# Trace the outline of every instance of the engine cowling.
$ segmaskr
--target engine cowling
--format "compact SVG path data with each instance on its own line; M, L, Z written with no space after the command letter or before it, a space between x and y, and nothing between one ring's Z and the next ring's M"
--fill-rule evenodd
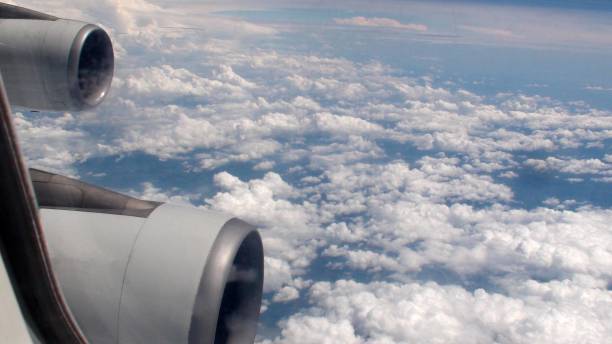
M49 249L52 265L70 309L84 334L92 344L105 343L253 343L256 332L263 288L263 250L260 236L253 226L224 214L199 209L139 200L61 176L31 169L31 176L41 210L40 215Z
M107 33L98 26L83 22L56 18L49 16L43 19L0 19L0 71L5 83L10 102L14 105L40 110L75 111L91 108L100 104L108 92L112 80L114 68L114 55L111 41Z

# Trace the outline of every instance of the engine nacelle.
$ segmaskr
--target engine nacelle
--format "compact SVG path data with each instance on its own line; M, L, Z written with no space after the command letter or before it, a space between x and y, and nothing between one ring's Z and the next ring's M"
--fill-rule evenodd
M97 105L103 100L110 87L114 69L114 56L111 40L105 31L98 26L78 21L60 19L51 16L41 17L34 16L35 19L7 19L0 17L0 69L10 101L14 105L35 109L63 111L88 109Z
M49 249L52 265L66 299L81 329L91 343L252 343L256 332L263 288L263 251L260 237L255 228L237 219L216 212L139 200L93 186L66 177L31 169L31 176L41 210L40 215Z

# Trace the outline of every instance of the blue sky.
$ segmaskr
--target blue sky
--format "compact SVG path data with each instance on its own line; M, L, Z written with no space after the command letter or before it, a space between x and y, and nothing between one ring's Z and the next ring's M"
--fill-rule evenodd
M332 6L310 1L297 6L288 2L236 3L84 1L68 9L61 0L49 2L28 1L24 5L68 17L99 22L110 31L116 48L117 70L109 98L98 109L81 114L18 112L16 121L29 165L70 175L143 198L209 208L234 214L260 227L266 252L265 297L258 343L372 343L441 342L450 343L605 342L612 334L612 231L609 225L612 215L612 13L606 2L492 2L350 1Z

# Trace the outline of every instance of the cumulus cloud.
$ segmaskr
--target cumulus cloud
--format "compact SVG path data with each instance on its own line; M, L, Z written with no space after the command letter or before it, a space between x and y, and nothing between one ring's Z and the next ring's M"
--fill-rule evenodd
M358 17L346 18L335 18L334 21L336 24L357 26L390 28L414 31L423 32L428 30L427 26L423 24L409 23L403 23L397 20L389 18L375 17L370 17L356 16Z
M313 185L307 184L301 189L290 186L277 175L269 173L262 179L244 182L226 173L218 174L214 179L225 190L207 201L215 209L231 212L261 226L265 246L270 255L290 262L286 279L274 283L277 289L290 282L290 276L302 275L306 266L315 258L318 247L330 245L322 251L322 255L344 259L330 267L337 269L345 266L357 270L386 272L396 279L430 269L442 269L456 275L455 283L466 284L475 276L498 285L501 277L548 279L553 278L578 278L583 275L591 276L605 284L611 278L612 264L612 234L607 225L612 218L611 211L583 208L574 211L545 209L521 210L498 204L513 197L507 188L469 174L452 164L453 159L442 158L437 161L428 158L415 170L401 163L380 166L357 164L347 167L337 167L323 174L325 182ZM491 205L481 209L459 202L474 199ZM345 243L361 243L361 249L351 248ZM348 216L352 219L348 223L335 221ZM551 200L546 203L555 207L559 205Z
M586 273L604 281L610 278L607 260L612 254L609 248L612 236L607 224L612 219L610 211L584 208L573 211L543 209L523 210L500 204L513 198L509 189L477 174L473 175L457 165L457 159L426 157L412 169L404 163L399 162L383 165L355 164L349 167L335 167L324 173L325 181L316 186L308 186L306 190L324 195L318 205L322 221L334 221L339 216L351 215L352 223L338 222L326 228L331 241L339 239L347 243L362 242L360 249L344 245L332 246L323 251L327 256L344 257L350 268L368 270L386 270L391 273L415 272L430 267L441 267L462 276L480 275L491 276L514 274L543 278L561 277L570 278ZM474 200L490 205L482 208L464 203ZM550 200L547 205L556 207L562 203ZM562 209L573 204L564 201Z
M396 253L398 260L419 256L415 263L440 265L461 275L494 274L489 276L508 274L528 275L537 278L571 278L585 273L605 281L610 279L609 266L605 261L612 253L608 247L612 236L605 223L610 220L610 211L554 211L543 209L530 211L496 208L477 211L468 206L413 206L416 210L409 210L410 205L403 203L391 208L395 213L383 213L381 218L387 219L397 216L398 230L394 233L386 229L394 224L386 219L373 227L379 231L384 230L388 241L378 244ZM418 211L422 211L437 211L442 217L440 222L434 222L430 216L420 219ZM421 221L431 221L427 226L417 226ZM410 225L418 231L406 232ZM417 242L416 247L403 246Z
M194 200L198 198L198 195L181 193L183 192L179 189L169 190L163 190L156 186L150 182L146 182L141 185L142 189L140 190L130 190L128 193L134 197L147 200L159 202L177 204L187 206L193 206Z
M74 116L68 113L43 117L35 116L27 116L19 112L14 115L14 123L20 139L20 143L27 162L29 166L53 172L76 176L76 171L72 168L73 164L86 159L99 151L104 150L104 146L88 140L88 132L78 127L77 121Z
M305 316L298 318L291 318L286 321L283 330L283 338L272 341L267 340L262 342L262 344L279 343L298 343L313 344L322 343L327 344L338 343L357 344L363 342L354 334L354 329L348 320L331 321L324 317Z
M290 286L286 286L282 288L281 288L274 296L272 300L275 302L286 302L297 299L299 296L299 291L295 288Z
M155 100L165 102L186 96L201 97L202 101L220 101L230 99L237 101L251 96L246 90L255 87L253 83L246 80L235 73L230 66L221 65L215 70L212 79L202 77L184 68L175 68L169 65L162 65L158 67L146 67L138 70L134 73L127 76L126 80L119 79L116 86L124 90L130 99L137 99L144 95L146 100Z
M282 324L282 335L275 340L262 343L331 342L346 343L517 343L544 342L550 343L603 342L612 334L612 314L604 310L612 305L612 297L609 292L595 288L584 288L568 281L544 283L532 281L517 284L511 294L507 295L486 292L480 288L472 292L456 286L443 286L433 283L420 284L416 283L399 284L383 282L364 284L352 281L340 280L334 283L324 282L315 283L310 290L312 308L294 315Z
M612 176L612 165L606 159L607 156L602 159L593 158L589 159L558 158L554 157L549 157L545 159L529 159L525 160L524 164L538 171L544 172L548 172L552 171L560 173L576 175L584 175L582 174L601 176L597 180L605 181Z
M347 192L344 196L337 199L347 198L349 191L353 197L353 201L357 199L356 195L388 195L392 201L403 198L414 200L427 200L441 202L447 200L469 200L482 201L509 200L513 197L511 190L505 185L497 184L490 178L477 173L472 173L465 168L457 158L439 157L431 157L427 156L417 161L414 167L402 161L394 161L384 165L374 164L356 164L349 167L341 166L329 169L325 174L330 182L321 184L328 193Z

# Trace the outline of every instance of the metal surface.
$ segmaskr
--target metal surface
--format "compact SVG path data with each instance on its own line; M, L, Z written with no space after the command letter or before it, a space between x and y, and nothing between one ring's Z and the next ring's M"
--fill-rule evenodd
M143 227L133 250L127 271L119 319L119 343L187 343L190 324L197 292L210 251L220 230L229 219L228 215L190 208L164 204L152 213Z
M70 51L68 62L68 76L70 92L74 103L78 109L82 109L94 107L102 102L108 91L112 80L114 69L114 58L111 40L104 30L94 25L88 24L81 28L74 38Z
M209 334L214 333L214 343L251 343L255 337L261 302L263 283L263 250L260 236L253 226L237 219L231 219L224 225L216 239L211 251L199 286L190 326L189 343L213 343L213 339Z
M54 20L0 19L0 67L6 82L8 94L13 105L37 109L62 111L87 109L98 105L108 92L112 79L114 67L114 59L111 41L105 31L95 25L76 21L60 19Z
M43 232L40 226L32 189L27 170L22 162L13 127L10 106L0 77L0 162L0 213L0 251L21 310L34 337L48 343L87 343L65 303L59 287L56 283L48 256Z
M120 297L129 256L141 226L145 222L144 218L65 210L49 209L41 209L41 219L46 233L50 256L58 278L67 301L80 327L90 343L102 343L115 344L117 340L117 326Z
M0 342L6 343L33 343L28 330L26 320L22 313L10 279L9 278L2 256L0 254L0 311Z
M47 14L25 8L13 5L2 3L0 3L0 19L21 19L44 20L57 20L58 18Z
M55 174L35 169L30 169L30 175L39 207L52 208L125 215L140 217L146 217L161 203L141 200L102 188L85 183L78 180Z
M80 326L91 343L249 343L254 339L261 300L263 277L263 254L260 237L254 227L223 214L205 210L166 204L161 204L147 218L57 209L41 209L41 215L51 250L51 259L57 270L63 290Z

